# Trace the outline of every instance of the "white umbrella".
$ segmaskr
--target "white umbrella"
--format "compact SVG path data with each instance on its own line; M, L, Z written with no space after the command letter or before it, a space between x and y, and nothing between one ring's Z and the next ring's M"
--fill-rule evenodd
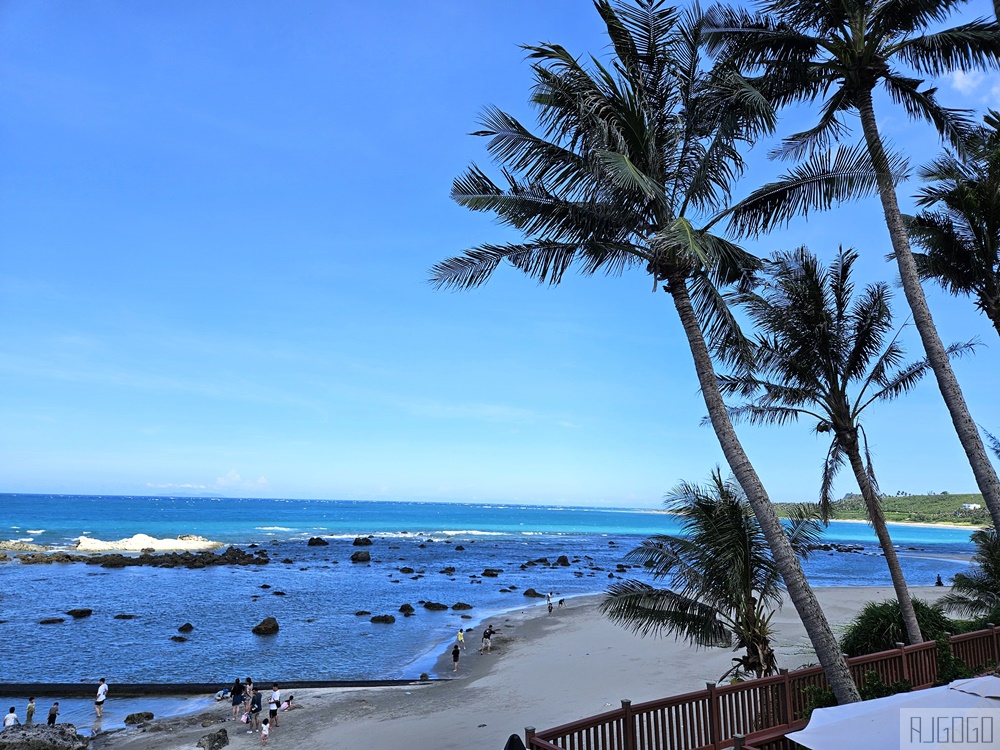
M943 749L1000 748L1000 677L987 676L957 681L945 686L898 694L888 697L828 708L814 709L807 726L803 730L788 734L787 738L811 750L842 750L847 747L867 750L898 750L910 748ZM977 732L977 743L969 742L964 736L960 745L958 733ZM963 724L956 725L951 722L956 717L962 717ZM995 724L996 736L991 735Z

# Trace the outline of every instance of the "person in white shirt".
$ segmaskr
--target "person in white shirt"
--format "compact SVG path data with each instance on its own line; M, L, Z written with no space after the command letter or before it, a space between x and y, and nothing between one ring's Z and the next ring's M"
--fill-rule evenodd
M272 684L272 691L269 700L269 715L271 728L275 729L279 726L278 719L278 711L281 701L281 694L277 683Z
M108 688L105 678L101 678L99 684L95 701L95 713L98 718L101 718L103 714L103 707L107 696Z
M3 722L3 726L5 729L12 726L21 724L18 717L17 717L14 706L11 706L8 714L4 717Z

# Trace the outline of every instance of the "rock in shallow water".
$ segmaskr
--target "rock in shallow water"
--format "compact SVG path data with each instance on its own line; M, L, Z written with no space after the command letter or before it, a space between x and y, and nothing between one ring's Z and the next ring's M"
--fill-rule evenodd
M267 617L251 630L256 635L273 635L279 631L279 626L277 620L273 617Z
M58 724L54 726L50 726L43 724L18 725L4 729L0 734L0 750L86 750L90 738L77 734L75 725L69 724Z
M127 725L133 725L140 724L144 722L150 721L154 718L154 714L151 712L135 712L127 715L123 722Z

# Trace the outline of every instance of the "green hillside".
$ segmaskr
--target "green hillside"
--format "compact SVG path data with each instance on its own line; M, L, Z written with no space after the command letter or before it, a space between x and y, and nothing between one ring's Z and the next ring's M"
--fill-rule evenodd
M929 495L904 495L886 496L882 498L882 507L889 522L942 523L976 526L991 525L991 519L980 494L955 494L941 493ZM850 494L832 503L831 520L866 520L866 514L863 499L857 494ZM787 517L793 504L775 504L779 516ZM962 509L962 504L978 504L981 508L974 510Z

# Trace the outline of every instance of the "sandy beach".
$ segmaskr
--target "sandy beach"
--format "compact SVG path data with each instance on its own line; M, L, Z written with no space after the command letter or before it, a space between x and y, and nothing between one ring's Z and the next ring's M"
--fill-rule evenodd
M386 748L410 747L446 750L501 750L511 733L522 734L525 726L548 728L618 707L622 698L635 703L704 688L728 669L734 654L726 649L696 649L671 639L643 639L609 622L597 611L598 596L569 599L566 607L547 615L544 603L495 619L492 654L479 655L480 631L468 634L455 679L393 688L296 690L297 709L282 714L269 742L270 747L304 750L350 747ZM220 703L202 714L156 721L147 726L98 735L91 746L97 750L169 750L193 747L201 736L224 726L229 732L230 748L259 748L259 734L248 735L243 724L223 720L229 707ZM774 617L779 666L791 669L817 662L794 610L788 603ZM892 597L891 587L858 588L817 588L817 595L832 625L838 632L866 602ZM912 588L913 595L933 602L948 588ZM443 650L438 674L451 675L451 658Z

